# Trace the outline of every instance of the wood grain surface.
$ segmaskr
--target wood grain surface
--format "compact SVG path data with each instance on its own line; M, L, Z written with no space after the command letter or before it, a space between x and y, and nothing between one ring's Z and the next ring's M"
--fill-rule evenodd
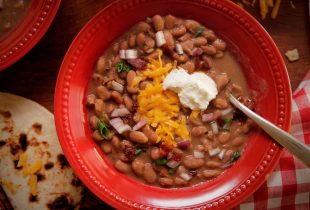
M34 100L53 112L53 104L54 90L59 69L63 58L70 44L81 28L99 11L111 1L97 0L63 0L55 19L46 34L36 46L25 56L16 63L5 70L0 72L0 91L12 93ZM286 63L293 91L303 78L306 73L310 68L310 32L307 0L294 0L295 9L291 8L289 0L282 0L279 14L277 19L273 20L268 18L263 21L259 18L259 12L257 8L247 8L248 11L256 17L269 33L277 45L283 56L286 51L295 48L299 49L300 60L296 62L290 63L284 58ZM87 189L82 204L82 209L113 209L101 201L89 191Z

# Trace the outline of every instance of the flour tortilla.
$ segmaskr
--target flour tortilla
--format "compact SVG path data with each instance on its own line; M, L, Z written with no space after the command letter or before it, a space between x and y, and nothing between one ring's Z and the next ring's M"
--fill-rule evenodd
M0 92L0 182L11 204L15 210L23 210L66 209L78 209L81 201L83 187L68 164L64 156L58 140L54 124L54 117L49 111L40 105L34 102L24 98L10 94ZM28 183L30 176L23 176L23 168L16 168L21 153L26 153L28 164L32 164L41 159L43 163L43 167L36 173L38 178L37 189L37 196L31 195L30 187Z

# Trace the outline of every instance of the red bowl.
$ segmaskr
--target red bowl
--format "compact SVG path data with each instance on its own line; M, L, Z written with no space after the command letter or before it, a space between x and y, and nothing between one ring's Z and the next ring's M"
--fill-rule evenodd
M270 37L260 24L244 10L227 0L202 0L198 1L178 0L118 0L111 4L100 12L82 29L73 42L64 59L58 77L55 95L55 112L56 126L61 145L67 158L74 170L88 188L105 202L119 209L174 208L192 208L205 207L211 209L228 209L238 204L255 191L266 179L274 167L281 153L282 148L261 131L253 132L250 136L243 155L234 166L215 179L197 186L185 188L166 189L145 185L117 172L92 139L90 129L88 125L87 111L85 105L85 97L94 67L98 58L116 38L125 32L137 22L155 14L172 14L179 17L195 19L213 30L229 43L229 47L241 64L250 88L258 91L260 96L257 106L258 113L286 131L289 129L291 117L291 95L289 79L285 65L276 46Z
M32 49L39 41L45 33L50 25L55 16L60 4L61 0L32 0L30 7L29 7L26 15L22 19L18 25L12 29L9 33L4 36L0 38L0 71L6 68L11 65L17 61Z

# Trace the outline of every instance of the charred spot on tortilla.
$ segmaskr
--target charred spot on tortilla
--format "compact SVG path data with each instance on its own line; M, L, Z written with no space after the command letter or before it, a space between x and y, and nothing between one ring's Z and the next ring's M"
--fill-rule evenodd
M30 194L29 199L30 202L37 202L38 200L38 199L37 195L33 196L35 195Z
M59 163L60 164L62 169L69 166L69 164L66 158L63 154L59 154L57 157L57 159Z
M75 209L75 207L71 204L70 204L68 199L66 195L60 195L60 196L56 198L53 202L47 204L47 207L51 210L68 210Z
M24 152L25 151L28 145L27 136L25 133L21 133L19 137L19 142L21 146L21 148Z
M6 141L2 140L0 140L0 147L5 145L6 143Z
M78 187L82 185L82 183L78 177L74 177L76 178L73 178L71 184L74 186Z
M37 134L41 134L42 132L42 124L38 123L34 123L32 126L32 127Z
M13 142L10 144L10 146L11 154L14 155L16 155L19 151L20 149L21 151L21 146L20 145Z
M46 170L48 170L54 167L54 163L52 162L47 162L47 164L46 162L44 166Z
M37 176L37 180L38 182L44 180L45 179L45 175L44 175L40 173L38 173Z
M4 111L0 110L0 114L5 118L11 118L12 115L11 115L10 111Z

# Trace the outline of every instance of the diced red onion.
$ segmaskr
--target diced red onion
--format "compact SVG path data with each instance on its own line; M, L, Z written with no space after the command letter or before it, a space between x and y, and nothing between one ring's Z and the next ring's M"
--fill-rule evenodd
M165 43L166 45L166 42L163 31L159 31L155 34L155 38L157 47L160 47L164 45Z
M212 121L210 124L213 132L213 134L218 134L219 130L218 129L218 125L216 121Z
M220 153L221 152L220 148L216 147L218 148L216 148L209 150L209 156L213 157L214 156Z
M136 49L127 49L125 52L125 58L128 59L134 59L138 58L138 53Z
M181 44L177 43L176 45L176 49L177 53L181 55L184 54L183 48L182 48Z
M171 168L176 168L180 163L180 161L170 160L169 163L168 161L166 165Z
M202 115L202 121L205 122L211 122L213 119L213 113L210 113Z
M119 53L119 57L122 59L126 59L126 50L120 50Z
M182 140L178 142L177 143L178 148L183 149L181 150L185 150L190 146L190 142L187 140Z
M118 109L114 109L111 114L111 117L122 117L127 115L130 114L129 110L126 108L116 108Z
M138 130L148 123L148 119L143 119L139 121L138 120L137 125L136 123L132 129L133 130L135 131Z
M188 181L191 179L192 179L192 177L189 173L183 172L179 175L179 176L185 180Z
M223 159L225 155L226 149L222 149L220 153L218 155L219 159L223 160Z
M199 151L195 150L193 152L194 157L197 158L204 158L205 156L204 152Z
M112 86L113 90L117 91L121 93L123 93L124 87L123 85L117 82L116 82L113 80L111 84L112 84Z
M219 168L224 169L225 169L232 166L233 164L233 162L228 162L220 166L219 167Z
M194 48L192 52L193 56L199 56L203 54L203 50L202 49L198 47L199 48Z
M228 114L232 113L233 109L234 108L228 108L226 109L225 109L221 111L221 115L224 116Z
M120 134L124 133L123 132L131 130L131 127L129 125L125 124L124 123L122 119L120 118L115 118L109 121L109 122L112 127Z

